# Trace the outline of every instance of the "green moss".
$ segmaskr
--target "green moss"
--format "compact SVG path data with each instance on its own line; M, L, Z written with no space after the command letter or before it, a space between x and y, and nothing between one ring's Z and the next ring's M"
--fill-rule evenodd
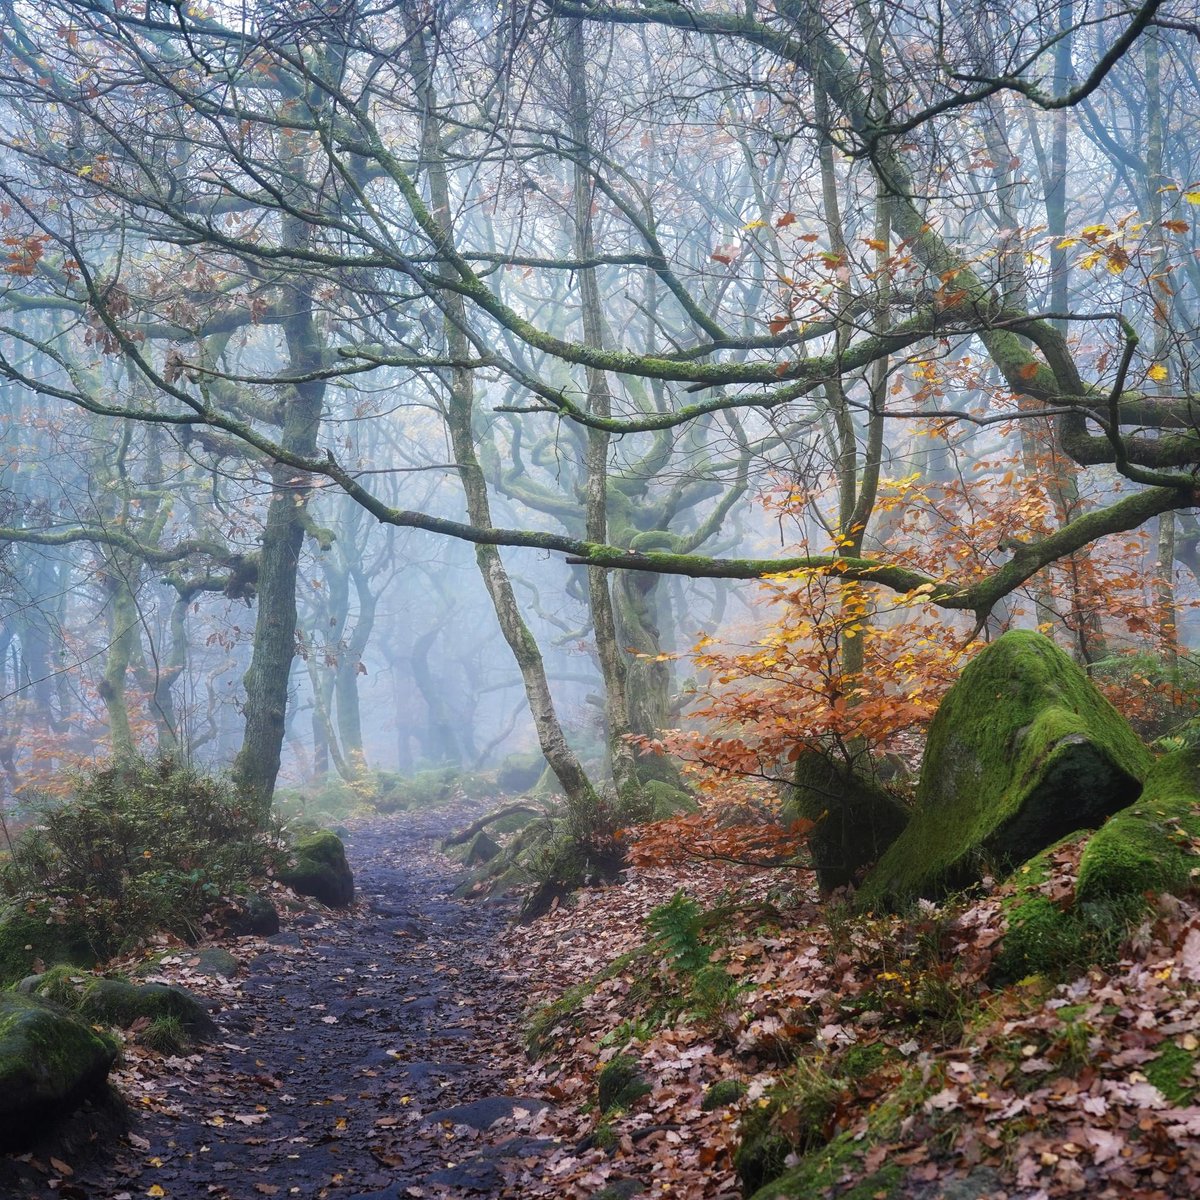
M127 1029L140 1019L171 1018L178 1021L192 1036L203 1037L212 1032L213 1023L201 1001L183 987L154 983L136 985L125 979L98 977L69 968L59 967L37 980L33 994L74 1011L89 1021Z
M856 882L862 868L876 862L907 826L909 814L889 792L828 753L809 750L797 757L790 795L783 812L786 819L802 818L816 823L808 839L808 847L821 891L827 892Z
M641 1073L639 1061L632 1056L621 1054L609 1061L600 1072L597 1080L599 1109L603 1113L608 1113L615 1109L626 1109L653 1089Z
M699 805L692 795L669 782L657 779L647 779L642 782L642 789L650 820L662 820L683 813L693 813L699 811Z
M1009 880L1016 890L1003 904L1008 929L991 973L992 982L1008 982L1032 976L1043 976L1050 980L1070 978L1093 965L1114 959L1133 919L1137 917L1140 906L1115 897L1098 902L1058 904L1039 890L1049 877L1051 857L1064 847L1089 835L1081 831L1062 839L1020 867Z
M1090 841L1081 860L1076 896L1083 902L1153 893L1183 894L1195 887L1200 870L1200 748L1182 748L1164 756L1152 767L1139 800L1112 817Z
M1190 1104L1199 1086L1194 1069L1197 1061L1197 1053L1185 1049L1176 1042L1168 1042L1161 1049L1157 1058L1145 1064L1142 1069L1148 1081L1160 1091L1171 1105L1180 1106Z
M43 1131L43 1123L53 1116L70 1111L85 1095L101 1086L116 1056L116 1044L64 1011L36 998L9 992L0 994L0 1148L13 1149L33 1134Z
M850 1047L842 1054L839 1064L839 1070L850 1080L863 1080L896 1059L896 1052L885 1043L875 1042L873 1043L859 1043Z
M85 967L96 964L97 954L91 942L87 928L70 917L63 918L44 904L32 904L33 913L24 908L10 908L0 919L0 985L11 984L47 966L64 963Z
M705 1092L701 1102L702 1111L711 1111L737 1103L746 1092L747 1086L743 1081L735 1079L725 1079L714 1082Z
M301 895L311 896L332 907L342 907L352 903L354 892L353 880L341 839L330 830L317 830L300 836L294 843L293 850L295 865L279 872L279 879Z
M1149 754L1129 726L1062 651L1040 634L1012 630L976 656L947 695L930 727L914 818L867 879L857 902L863 907L901 904L922 895L937 897L976 880L986 870L1005 871L1076 828L1093 827L1135 799L1150 765Z
M857 1170L864 1145L844 1133L820 1151L805 1156L801 1162L749 1194L755 1200L823 1200L836 1194L840 1200L890 1200L901 1195L904 1173L900 1165L888 1165L866 1176L846 1192L838 1192L837 1185L846 1174Z
M539 781L546 766L546 761L540 749L511 753L504 758L497 773L497 784L502 791L509 793L523 793L534 787Z
M742 1114L740 1126L741 1142L734 1156L734 1165L746 1194L751 1194L785 1171L788 1157L810 1152L826 1143L831 1118L846 1090L845 1080L833 1072L828 1058L801 1059L757 1105Z

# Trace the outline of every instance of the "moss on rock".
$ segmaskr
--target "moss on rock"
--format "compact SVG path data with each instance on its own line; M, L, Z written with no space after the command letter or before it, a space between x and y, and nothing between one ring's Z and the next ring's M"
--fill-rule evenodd
M508 793L523 793L536 786L546 767L546 761L540 749L511 753L504 758L497 772L497 783L501 790Z
M649 779L642 782L642 790L650 820L662 820L683 813L693 813L699 811L699 805L691 794L669 782L657 779Z
M345 907L353 902L354 894L353 878L341 839L330 830L317 830L297 838L293 848L296 865L279 872L279 878L299 894L311 896L331 907Z
M77 1017L49 1003L30 996L9 992L0 994L0 1149L9 1150L19 1149L36 1135L44 1132L45 1123L70 1113L82 1100L102 1086L115 1059L116 1047L111 1039L98 1034Z
M142 1019L174 1018L194 1038L203 1039L215 1033L215 1026L202 1001L187 989L178 986L157 983L135 984L125 979L100 977L61 966L31 981L29 989L34 998L50 1001L75 1012L88 1021L126 1029Z
M0 917L0 985L12 984L38 970L61 963L84 967L97 963L97 954L90 940L86 927L69 917L52 911L47 905L37 905L33 911L13 906Z
M1076 893L1080 903L1149 893L1182 894L1195 887L1200 868L1197 840L1200 836L1200 749L1188 747L1167 754L1151 767L1140 799L1114 816L1091 838L1081 860Z
M473 867L489 862L501 852L501 847L486 830L480 830L465 846L461 855L463 864L468 867Z
M907 826L909 814L891 794L872 781L825 753L808 749L797 758L790 793L783 814L789 820L800 818L816 822L807 842L820 889L825 893L854 882L863 868L876 862Z
M1150 766L1149 754L1130 727L1067 656L1042 634L1011 630L978 655L948 693L930 727L913 820L880 861L858 896L861 907L900 905L921 896L935 898L976 881L985 870L1007 871L1075 829L1093 827L1135 800Z

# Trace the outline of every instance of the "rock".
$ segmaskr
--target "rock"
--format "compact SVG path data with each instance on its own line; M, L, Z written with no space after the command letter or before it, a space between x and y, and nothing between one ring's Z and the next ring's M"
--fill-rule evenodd
M184 956L184 967L195 975L231 978L237 974L241 964L233 954L221 947L209 946L200 948L193 952Z
M45 1124L71 1113L84 1099L102 1087L117 1054L116 1044L95 1032L77 1017L43 1000L14 993L0 993L0 1149L7 1151L19 1149L44 1131Z
M131 973L137 978L160 975L165 961L179 962L185 969L196 975L230 978L237 974L240 969L239 960L229 951L217 946L208 946L184 951L174 950L157 953L136 966Z
M468 867L473 867L489 862L501 852L501 846L485 831L479 831L467 845L462 856L463 864Z
M528 1113L535 1113L547 1107L547 1102L533 1097L511 1096L492 1096L458 1105L447 1109L432 1112L423 1119L425 1123L449 1123L453 1125L464 1125L480 1131L486 1130L497 1121L512 1118L518 1109Z
M507 755L502 762L497 774L497 784L502 791L510 793L522 793L535 786L541 777L547 762L539 749L523 752L518 752Z
M1200 748L1188 747L1171 752L1155 763L1148 774L1142 794L1135 803L1112 816L1087 844L1081 857L1075 900L1083 904L1123 897L1140 897L1147 893L1182 895L1196 887L1200 863L1196 839L1200 839Z
M863 868L876 862L907 826L909 814L889 792L829 754L807 749L796 760L792 789L782 812L785 820L807 819L816 823L806 842L822 893L854 883Z
M163 1017L174 1017L189 1035L199 1040L211 1037L216 1028L203 1002L187 989L178 986L158 983L135 984L124 979L99 977L59 966L42 976L33 989L34 997L53 1002L77 1013L87 1021L127 1028L143 1018L153 1020Z
M857 900L861 907L896 906L922 896L936 898L978 880L985 871L1004 874L1075 829L1095 827L1137 798L1150 764L1148 753L1132 730L1067 655L1041 634L1012 630L983 651L967 667L946 696L930 727L913 819L866 880Z
M279 873L279 879L299 894L311 896L331 907L344 907L353 903L354 893L353 877L346 859L342 841L330 830L318 830L300 837L293 847L296 865Z
M97 961L97 955L90 942L86 928L71 918L42 907L31 913L22 908L11 907L0 916L0 985L10 984L52 965L66 963L81 967L93 966Z
M254 936L269 937L279 932L280 926L278 913L271 901L257 893L251 893L240 901L240 911L229 919L228 924L229 932L235 936Z

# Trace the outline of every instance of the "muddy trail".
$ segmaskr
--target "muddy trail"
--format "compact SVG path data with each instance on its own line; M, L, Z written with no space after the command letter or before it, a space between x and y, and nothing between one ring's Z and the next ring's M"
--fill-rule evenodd
M227 942L242 966L230 979L198 978L182 953L175 978L212 999L219 1032L198 1054L163 1061L130 1047L116 1077L129 1109L127 1131L103 1130L87 1151L79 1129L20 1158L0 1158L0 1196L125 1200L143 1196L251 1200L265 1196L334 1197L343 1200L405 1200L409 1197L514 1196L554 1143L538 1135L544 1101L510 1094L508 1079L517 1060L526 990L522 977L503 964L496 941L513 911L505 904L459 902L448 896L460 874L435 853L438 840L474 815L462 809L375 821L355 827L346 840L358 890L355 908L344 913L310 911L288 919L276 937Z

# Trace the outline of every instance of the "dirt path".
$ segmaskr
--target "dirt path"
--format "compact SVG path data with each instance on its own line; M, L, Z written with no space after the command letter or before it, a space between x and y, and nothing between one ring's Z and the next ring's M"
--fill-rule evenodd
M353 914L302 914L274 938L228 943L244 967L233 979L201 988L220 1000L219 1035L201 1056L155 1064L132 1059L122 1074L123 1089L134 1110L131 1131L109 1154L85 1166L59 1156L0 1161L0 1196L111 1199L148 1196L250 1200L264 1196L396 1200L426 1196L505 1196L504 1159L535 1160L554 1144L537 1136L542 1100L509 1095L508 1079L517 1056L525 991L521 977L504 973L492 947L510 912L500 905L459 903L446 896L456 879L432 850L438 838L471 816L460 811L384 820L360 827L346 841L360 895Z

